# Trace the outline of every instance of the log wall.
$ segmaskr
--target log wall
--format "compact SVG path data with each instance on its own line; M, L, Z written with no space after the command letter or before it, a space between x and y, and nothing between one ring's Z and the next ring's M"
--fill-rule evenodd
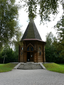
M24 42L22 47L21 45L20 48L20 53L19 51L20 55L19 53L20 61L21 62L27 62L27 54L28 50L27 52L27 46L30 44L32 44L33 48L34 46L34 51L33 52L34 58L33 62L45 62L45 50L44 43L36 41L34 42L33 40L32 42L26 41L28 42ZM23 48L23 49L22 50L22 48Z

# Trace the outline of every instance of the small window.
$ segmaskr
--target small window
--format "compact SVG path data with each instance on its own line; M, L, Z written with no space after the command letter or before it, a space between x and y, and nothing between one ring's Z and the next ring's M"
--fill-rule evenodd
M33 51L33 47L31 47L31 51Z
M29 51L29 47L28 46L27 51Z
M39 50L41 50L41 47L39 47Z
M34 50L32 46L28 46L27 49L27 51L33 51Z
M23 47L20 49L23 50Z
M39 52L39 56L41 56L41 52Z

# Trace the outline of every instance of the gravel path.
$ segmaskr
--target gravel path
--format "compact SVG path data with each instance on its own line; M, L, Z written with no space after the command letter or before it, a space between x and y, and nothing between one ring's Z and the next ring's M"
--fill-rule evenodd
M53 72L45 70L11 70L13 71L2 73L0 73L0 85L64 85L64 74L60 73Z

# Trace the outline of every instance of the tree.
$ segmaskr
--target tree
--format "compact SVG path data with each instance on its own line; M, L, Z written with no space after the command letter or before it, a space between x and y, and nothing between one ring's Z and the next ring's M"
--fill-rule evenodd
M47 63L48 62L55 62L56 55L55 51L56 51L54 46L53 43L56 39L51 32L48 34L47 33L46 40L45 53Z
M60 41L64 40L64 15L63 13L61 20L59 21L58 22L56 26L57 27L58 35L59 35Z
M64 63L64 40L60 39L59 41L51 34L53 33L49 33L46 38L46 42L45 51L46 61L49 62L63 63Z
M14 50L14 54L16 61L18 61L19 51L19 45L22 43L20 43L22 32L21 34L20 28L17 32L16 39L13 40Z
M49 19L51 12L53 14L57 13L57 10L59 2L61 3L64 8L64 5L63 0L20 0L23 2L24 2L23 8L25 6L27 9L29 18L30 18L34 19L37 14L39 14L41 18L41 21L45 20L49 20L50 18ZM39 12L37 12L37 6L39 9L38 8Z
M10 47L7 43L4 47L3 45L3 48L0 52L0 63L6 63L19 61L18 60L17 56L16 58L17 54L15 57L15 51L11 50L13 49L11 48ZM18 52L17 51L17 53L18 53Z
M3 47L0 49L0 63L3 63L3 56L2 58Z
M17 20L16 20L18 16L18 7L19 6L15 5L15 0L0 0L0 49L4 43L5 44L10 41L13 36L16 35L17 29Z
M59 37L58 38L58 42L56 44L56 50L59 55L58 54L59 59L60 57L59 62L62 63L64 62L64 13L60 21L58 21L58 22L56 26L57 26L57 31L59 32L57 32Z

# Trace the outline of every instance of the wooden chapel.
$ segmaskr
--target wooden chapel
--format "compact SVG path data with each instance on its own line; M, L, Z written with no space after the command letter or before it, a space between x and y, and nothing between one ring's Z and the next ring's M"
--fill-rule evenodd
M19 62L45 62L45 46L46 42L42 41L42 40L39 34L37 29L33 20L31 20L28 25L24 34L20 42L21 43L22 43L19 47Z

